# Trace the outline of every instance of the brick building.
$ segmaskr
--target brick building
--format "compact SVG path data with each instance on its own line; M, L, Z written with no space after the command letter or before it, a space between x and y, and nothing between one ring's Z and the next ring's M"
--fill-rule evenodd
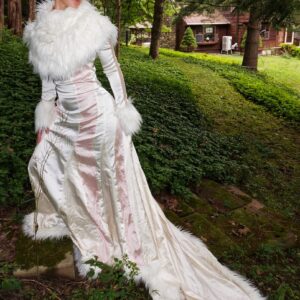
M198 46L194 51L207 52L220 52L222 49L222 40L223 36L232 36L232 44L238 43L238 50L240 50L241 42L248 23L249 17L248 13L233 15L232 10L234 9L229 9L226 11L216 11L212 14L202 14L194 13L188 16L181 18L176 24L176 34L175 49L180 51L180 44L186 29L189 25L191 27L195 35ZM260 33L263 45L260 50L269 48L278 47L280 43L286 42L287 43L294 43L295 36L295 32L289 32L285 27L278 31L273 28L270 24L264 23L261 24Z

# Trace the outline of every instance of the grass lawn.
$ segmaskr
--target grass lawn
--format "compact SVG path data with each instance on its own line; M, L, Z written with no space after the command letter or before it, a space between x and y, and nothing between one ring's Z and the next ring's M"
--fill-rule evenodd
M298 195L300 195L299 180L300 176L299 161L300 138L296 129L287 127L284 120L274 117L260 106L247 100L230 85L226 79L212 71L177 59L176 66L181 68L189 79L188 81L198 104L204 113L213 122L215 130L225 135L233 135L240 134L250 141L252 145L249 155L250 160L256 161L255 167L257 171L252 182L243 187L254 196L264 200L266 204L275 208L288 211L289 205L292 210L298 205ZM284 191L290 190L289 195L281 193ZM274 197L272 197L270 189L274 189ZM289 177L287 169L291 172ZM285 170L283 173L278 170ZM286 189L289 185L291 189ZM296 62L300 64L300 60ZM291 202L287 201L289 198ZM276 168L279 172L275 171Z
M260 73L265 74L271 78L275 81L297 91L300 94L300 59L295 58L291 57L275 56L259 56L258 65L258 69ZM243 57L240 55L213 54L197 53L188 53L192 56L201 59L209 57L209 58L213 59L214 57L219 58L222 63L242 65Z
M296 58L291 57L275 56L259 56L258 67L259 72L265 74L271 78L275 81L288 87L300 93L300 60ZM215 56L219 58L226 63L232 63L236 64L241 65L242 61L242 55L210 54L208 56L213 58ZM203 55L207 56L207 54L193 53L192 56L199 58L203 57Z

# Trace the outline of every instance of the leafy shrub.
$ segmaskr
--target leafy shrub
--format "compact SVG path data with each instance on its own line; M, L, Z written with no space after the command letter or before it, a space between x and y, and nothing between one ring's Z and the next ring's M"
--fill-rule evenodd
M40 79L32 73L32 67L27 63L28 57L27 48L21 43L21 39L11 34L9 30L3 29L3 38L0 44L0 54L1 58L0 65L0 107L1 111L0 128L0 137L1 141L0 145L0 204L20 205L32 199L27 171L27 165L35 144L34 123L34 109L40 95Z
M293 44L281 43L280 46L282 49L293 57L299 58L300 60L300 47L297 46Z
M193 31L190 26L188 26L185 31L180 46L181 47L188 50L188 51L192 50L192 49L197 47L197 45L195 37Z
M94 267L101 268L101 271L94 280L96 285L98 281L103 285L100 290L98 287L89 286L91 287L86 290L78 289L73 292L71 299L121 299L146 299L144 296L144 289L138 289L134 280L134 277L139 273L139 269L135 262L130 261L127 254L122 256L122 259L114 258L114 264L111 266L108 265L99 261L97 256L94 256L94 258L87 261L86 260L86 264L90 265L90 270L87 275L88 278L93 278L95 271ZM128 276L125 275L125 269L129 270L128 271Z
M0 298L3 299L22 299L19 297L21 292L23 295L22 290L23 286L21 281L13 275L13 271L19 266L15 263L1 261L0 264Z
M136 43L136 35L133 33L130 34L129 44L133 44Z

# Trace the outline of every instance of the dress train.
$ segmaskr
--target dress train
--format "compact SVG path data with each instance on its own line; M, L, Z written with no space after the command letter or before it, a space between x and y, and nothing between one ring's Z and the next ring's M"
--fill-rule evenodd
M97 255L101 261L111 264L113 257L121 258L123 254L127 253L130 259L136 262L141 272L135 278L136 283L143 281L154 300L256 300L265 299L251 281L221 264L200 239L186 230L176 226L168 220L163 211L152 195L131 137L124 134L116 120L108 113L111 119L109 129L104 133L108 138L105 144L106 151L102 153L102 162L101 169L103 188L101 195L93 195L102 199L100 205L108 205L107 199L113 206L108 206L103 216L94 203L85 202L84 189L93 187L94 179L86 177L93 161L84 159L78 165L78 159L71 150L68 156L67 148L71 148L72 143L67 144L66 149L61 149L52 141L51 134L61 137L73 136L65 133L59 129L55 129L56 124L61 124L61 120L56 120L55 124L50 127L50 133L36 149L29 164L30 176L35 192L40 188L40 205L37 209L37 221L39 228L36 235L36 239L55 238L69 236L73 240L74 257L78 271L81 276L86 276L90 266L84 262ZM48 156L49 164L43 167L44 188L40 187L38 161L46 156L47 144L57 154ZM25 216L23 223L23 230L26 235L34 237L34 212ZM111 95L104 90L105 107L100 110L110 112L113 106L105 106L113 101ZM64 184L57 174L60 164L64 165ZM63 203L60 197L65 194L69 195L69 202ZM95 229L100 227L105 231L101 238ZM108 164L108 157L113 157L112 163ZM50 201L52 194L52 199L58 199L58 202ZM96 269L95 276L102 270ZM112 240L107 240L109 232ZM78 205L74 200L75 198L80 201ZM59 195L57 189L63 192ZM108 247L103 246L106 242Z

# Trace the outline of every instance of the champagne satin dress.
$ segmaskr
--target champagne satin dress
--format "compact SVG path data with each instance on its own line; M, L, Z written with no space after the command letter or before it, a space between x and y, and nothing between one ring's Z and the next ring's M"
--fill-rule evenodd
M36 211L25 216L22 227L25 234L33 238L42 239L69 236L73 243L76 265L80 275L85 276L89 268L85 261L97 255L99 260L112 265L114 257L121 258L123 254L128 254L129 259L137 263L140 271L135 282L144 281L154 299L165 300L252 300L265 299L248 279L222 265L199 238L176 226L167 219L159 205L152 195L142 168L130 134L126 134L119 118L115 115L116 105L121 103L121 99L127 99L123 75L115 55L113 45L108 43L106 47L97 52L105 73L109 80L114 95L110 94L96 77L94 57L68 78L63 80L50 79L42 81L42 102L49 104L57 99L49 131L36 146L28 165L29 176L36 199ZM34 230L34 224L38 225L36 234ZM95 275L102 271L98 268Z

